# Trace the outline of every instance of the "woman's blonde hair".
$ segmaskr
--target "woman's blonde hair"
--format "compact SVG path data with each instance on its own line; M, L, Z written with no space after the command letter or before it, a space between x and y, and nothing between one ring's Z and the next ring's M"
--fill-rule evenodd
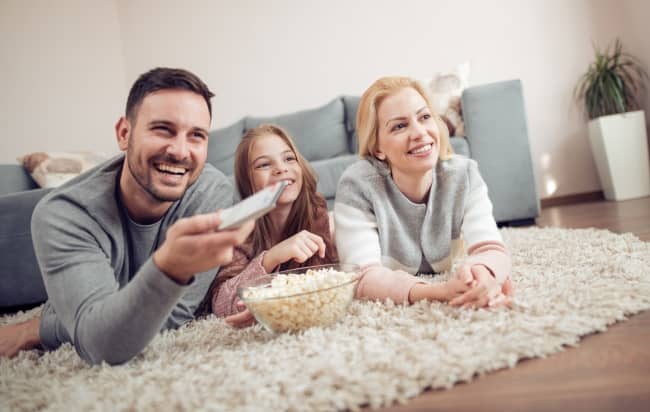
M292 261L282 267L282 270L329 263L337 260L336 250L329 233L319 233L316 224L319 214L327 212L327 204L323 197L317 193L317 179L314 171L307 161L297 149L292 139L286 131L277 125L269 124L263 124L255 128L248 130L237 147L234 160L234 173L237 188L241 197L246 198L255 192L253 181L250 155L251 149L255 141L264 136L273 135L277 136L285 142L294 154L302 173L302 188L297 198L293 203L284 228L275 228L268 214L256 220L255 227L249 238L252 242L254 256L272 247L277 243L290 237L303 230L307 230L322 237L326 245L326 251L325 258L321 259L317 254L304 263L297 263Z
M382 101L387 97L394 94L400 90L406 88L411 88L418 92L425 101L439 130L439 158L442 160L448 160L454 153L449 141L449 132L445 123L439 115L434 111L429 97L427 93L424 89L416 80L406 77L391 76L378 79L366 90L362 96L358 107L357 118L357 129L359 145L359 156L363 158L371 157L375 157L375 153L378 147L378 119L377 110Z

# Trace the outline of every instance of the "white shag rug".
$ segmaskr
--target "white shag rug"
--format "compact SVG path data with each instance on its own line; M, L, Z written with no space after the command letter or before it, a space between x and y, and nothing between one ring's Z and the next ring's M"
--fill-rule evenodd
M406 401L428 388L449 388L455 384L501 368L514 367L520 359L546 356L577 344L581 336L598 331L633 314L650 308L650 245L629 234L617 235L605 230L523 229L503 229L502 234L513 256L516 303L511 310L461 310L438 303L421 302L409 307L371 302L353 302L348 315L337 325L325 329L315 328L296 335L271 336L259 326L243 330L230 329L219 319L209 318L158 336L139 357L122 366L87 366L69 344L52 353L24 352L14 359L0 359L0 411L54 410L128 410L147 411L170 410L279 410L295 411L356 409L365 405L378 407ZM37 314L38 310L0 319L0 324L18 321Z

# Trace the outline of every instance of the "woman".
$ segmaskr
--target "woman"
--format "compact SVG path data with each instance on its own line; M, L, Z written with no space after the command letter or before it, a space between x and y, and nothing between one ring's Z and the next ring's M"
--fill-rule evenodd
M235 155L235 181L240 194L244 199L261 189L278 181L287 180L289 184L278 199L276 208L256 221L254 230L243 245L235 248L232 263L223 267L211 286L203 306L204 313L211 311L219 316L225 316L228 323L240 327L252 323L253 317L240 303L236 293L237 287L275 271L332 263L338 261L336 249L332 239L326 201L316 190L317 184L315 174L305 159L301 156L287 132L275 125L265 124L247 132L238 146Z
M487 194L487 189L474 160L453 154L446 127L439 116L433 112L429 98L423 88L413 79L401 77L386 77L376 81L362 96L357 115L360 160L345 171L338 185L335 205L336 241L342 263L369 265L359 285L357 296L372 298L391 298L397 302L412 302L422 299L440 300L467 307L495 306L509 303L511 262L492 215L492 205ZM441 272L449 269L453 259L463 252L465 242L468 257L460 266L454 277L444 284L425 284L412 274Z

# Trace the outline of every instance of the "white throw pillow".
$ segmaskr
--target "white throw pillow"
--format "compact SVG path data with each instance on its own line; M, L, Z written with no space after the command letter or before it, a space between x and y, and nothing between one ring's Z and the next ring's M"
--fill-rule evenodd
M34 152L24 156L18 160L41 188L51 188L59 186L78 175L93 167L107 159L105 155L89 152Z
M433 108L438 114L442 116L450 130L450 135L460 136L464 136L464 125L462 117L462 111L460 103L460 99L463 91L469 84L470 65L468 61L457 66L452 70L448 72L439 72L435 73L432 79L426 85L431 97Z

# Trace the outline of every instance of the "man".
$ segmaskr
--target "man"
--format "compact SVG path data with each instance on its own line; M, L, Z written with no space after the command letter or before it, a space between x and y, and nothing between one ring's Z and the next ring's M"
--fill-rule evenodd
M71 342L80 356L89 363L123 363L140 353L159 331L177 327L193 319L195 309L203 298L219 266L231 260L233 247L243 242L253 228L252 222L234 230L216 231L220 221L218 209L230 206L233 196L232 188L226 177L210 165L205 165L211 114L211 92L199 78L185 70L158 68L141 75L132 87L127 102L125 115L114 126L119 147L125 154L112 159L48 194L37 206L32 217L32 239L48 296L40 318L0 329L0 355L12 356L20 350L32 348L40 344L46 349L54 349L66 342Z

